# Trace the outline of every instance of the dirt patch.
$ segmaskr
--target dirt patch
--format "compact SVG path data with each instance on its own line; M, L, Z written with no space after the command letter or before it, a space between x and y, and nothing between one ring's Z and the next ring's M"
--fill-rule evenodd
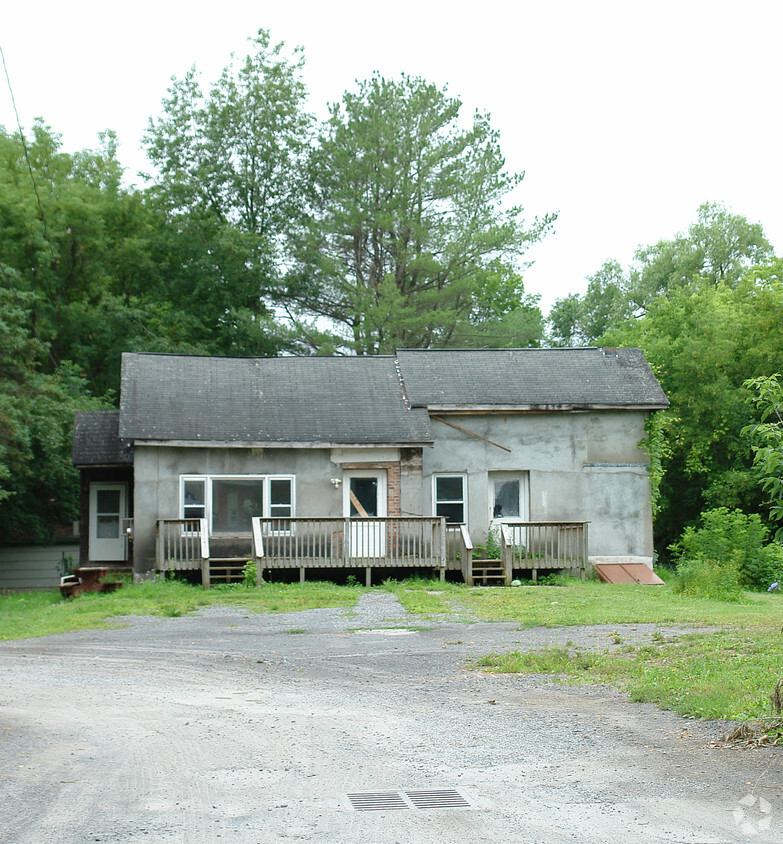
M529 677L493 676L466 669L468 661L491 650L539 648L573 642L582 647L610 647L616 632L625 642L646 641L656 632L668 637L682 630L652 625L520 630L510 624L454 624L409 617L391 594L378 592L363 597L356 611L318 610L282 615L248 615L221 607L191 617L130 619L124 628L1 643L2 824L0 840L18 844L106 842L264 842L298 840L345 844L401 842L626 842L632 840L689 844L783 840L783 749L735 750L712 746L732 725L689 721L646 705L633 704L611 688L551 685ZM357 812L347 794L397 793L402 807ZM436 791L460 794L468 805L418 808L409 796Z

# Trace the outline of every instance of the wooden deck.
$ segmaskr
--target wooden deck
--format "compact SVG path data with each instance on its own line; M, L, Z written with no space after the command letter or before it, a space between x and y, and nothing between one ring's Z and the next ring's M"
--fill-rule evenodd
M262 582L264 569L297 569L303 582L307 568L362 569L369 584L373 568L432 568L444 579L447 568L460 568L459 561L448 559L445 519L439 517L327 518L292 517L283 519L254 517L252 521L252 536L219 534L210 536L206 519L162 519L157 522L156 568L161 571L201 570L203 584L207 588L216 578L228 582L241 579L241 571L248 561L256 561L258 582Z
M588 522L537 522L517 520L504 520L500 526L501 558L504 564L507 579L510 584L513 571L530 571L534 583L539 570L568 570L584 579L588 552Z
M156 567L159 571L200 570L205 588L215 581L231 582L242 579L242 571L249 560L255 562L259 584L265 570L296 569L302 582L308 569L364 570L365 582L369 585L373 568L432 569L443 579L447 570L460 571L466 583L510 585L514 571L530 571L535 582L539 570L567 570L584 575L587 558L587 522L536 522L508 520L499 525L501 551L499 560L474 560L473 543L467 527L448 525L442 517L322 518L294 517L282 519L253 517L251 535L209 534L207 521L202 519L158 519Z

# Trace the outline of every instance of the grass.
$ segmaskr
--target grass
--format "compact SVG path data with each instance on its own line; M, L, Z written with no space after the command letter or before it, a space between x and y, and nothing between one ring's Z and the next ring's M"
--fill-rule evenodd
M592 624L674 624L716 628L714 632L692 632L673 637L658 630L645 645L630 644L622 630L610 629L605 652L589 650L573 645L536 651L487 654L473 664L485 671L548 675L558 681L609 684L625 689L633 700L651 702L685 716L738 720L763 717L769 713L769 693L783 673L783 595L746 593L738 603L684 596L675 592L672 583L659 587L621 586L591 582L509 589L467 587L463 585L416 579L386 582L383 588L397 596L407 611L418 616L510 622L523 627L562 627ZM290 612L320 607L353 607L365 588L358 586L337 586L331 583L265 584L259 588L220 585L208 591L179 581L128 585L114 593L84 595L72 601L62 601L56 592L0 595L0 639L18 639L82 629L116 626L127 615L181 616L211 605L233 605L247 613ZM304 628L289 628L288 634L302 634Z
M241 586L215 586L211 590L173 580L128 585L113 593L86 593L71 601L62 600L59 592L38 592L0 595L0 640L27 638L79 630L112 627L122 623L121 617L132 615L182 616L212 605L236 606L247 612L292 612L321 607L353 607L364 589L356 587L340 587L330 583L311 582L303 584L265 584L261 589L251 589Z
M508 607L499 607L494 595L469 596L467 603L482 606L484 617L521 621L524 626L565 626L573 624L670 623L717 627L717 631L687 633L673 638L657 631L646 645L626 644L621 633L613 630L608 637L613 646L603 651L589 650L572 645L529 652L492 653L479 658L474 665L483 670L500 673L545 674L558 681L612 685L625 690L634 701L653 703L687 717L738 720L762 718L770 714L769 696L777 680L783 677L783 599L768 594L744 593L740 604L678 595L671 587L640 587L587 583L559 589L525 590L523 596L514 595Z
M684 716L711 719L743 720L764 717L770 714L769 694L783 671L783 647L777 630L756 631L752 635L740 630L725 630L710 634L685 634L674 641L656 642L639 646L626 645L619 649L599 652L576 648L549 648L526 653L517 651L501 654L489 654L477 660L476 666L490 672L551 675L559 681L612 685L625 690L633 701L653 703Z

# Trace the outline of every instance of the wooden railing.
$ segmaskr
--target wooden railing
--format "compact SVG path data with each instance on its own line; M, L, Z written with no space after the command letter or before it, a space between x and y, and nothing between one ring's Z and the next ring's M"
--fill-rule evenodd
M472 581L473 544L466 526L446 526L445 519L436 517L334 518L269 518L253 517L251 555L256 561L260 583L263 569L298 568L302 580L306 568L364 568L369 583L371 568L437 568L443 578L447 569L459 570L468 584ZM530 570L535 581L539 569L568 569L584 575L587 558L588 522L534 522L505 519L500 525L501 558L509 583L513 570ZM221 555L216 547L211 555L208 525L205 519L161 519L157 523L156 566L159 571L201 569L208 584L210 559ZM232 538L219 535L212 539L219 544Z
M583 579L587 560L588 522L532 522L517 520L504 520L500 525L501 556L507 571L518 570L531 570L534 582L539 569L567 569L579 572Z
M162 519L157 521L156 554L156 569L160 571L197 569L202 567L203 561L209 558L209 541L207 521L203 519Z
M447 553L448 567L459 569L466 583L468 583L472 572L473 543L466 525L447 525L446 532Z
M299 568L303 578L305 568L404 568L427 567L438 568L444 577L447 564L445 519L438 517L324 518L295 517L282 519L253 517L254 556L260 573L263 569L282 568Z

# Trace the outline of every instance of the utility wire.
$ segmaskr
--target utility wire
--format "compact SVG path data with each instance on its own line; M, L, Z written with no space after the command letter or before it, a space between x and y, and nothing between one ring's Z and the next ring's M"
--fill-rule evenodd
M23 132L7 67L4 52L0 44L0 53L15 116L20 139L23 148L24 154L37 202L40 217L43 225L44 233L51 257L53 266L56 263L52 245L49 236L47 224L38 189L33 172L29 156L28 146Z
M28 148L20 120L17 108L3 49L0 44L0 54L15 116L18 130L28 170L35 194L40 217L43 227L44 235L50 254L53 268L56 262L52 245L49 235L48 228L39 193L31 165ZM45 344L48 351L48 355L55 369L60 366L52 351L51 344ZM18 292L3 268L1 273L10 286L19 300ZM39 340L36 327L33 320L32 327L34 336Z

